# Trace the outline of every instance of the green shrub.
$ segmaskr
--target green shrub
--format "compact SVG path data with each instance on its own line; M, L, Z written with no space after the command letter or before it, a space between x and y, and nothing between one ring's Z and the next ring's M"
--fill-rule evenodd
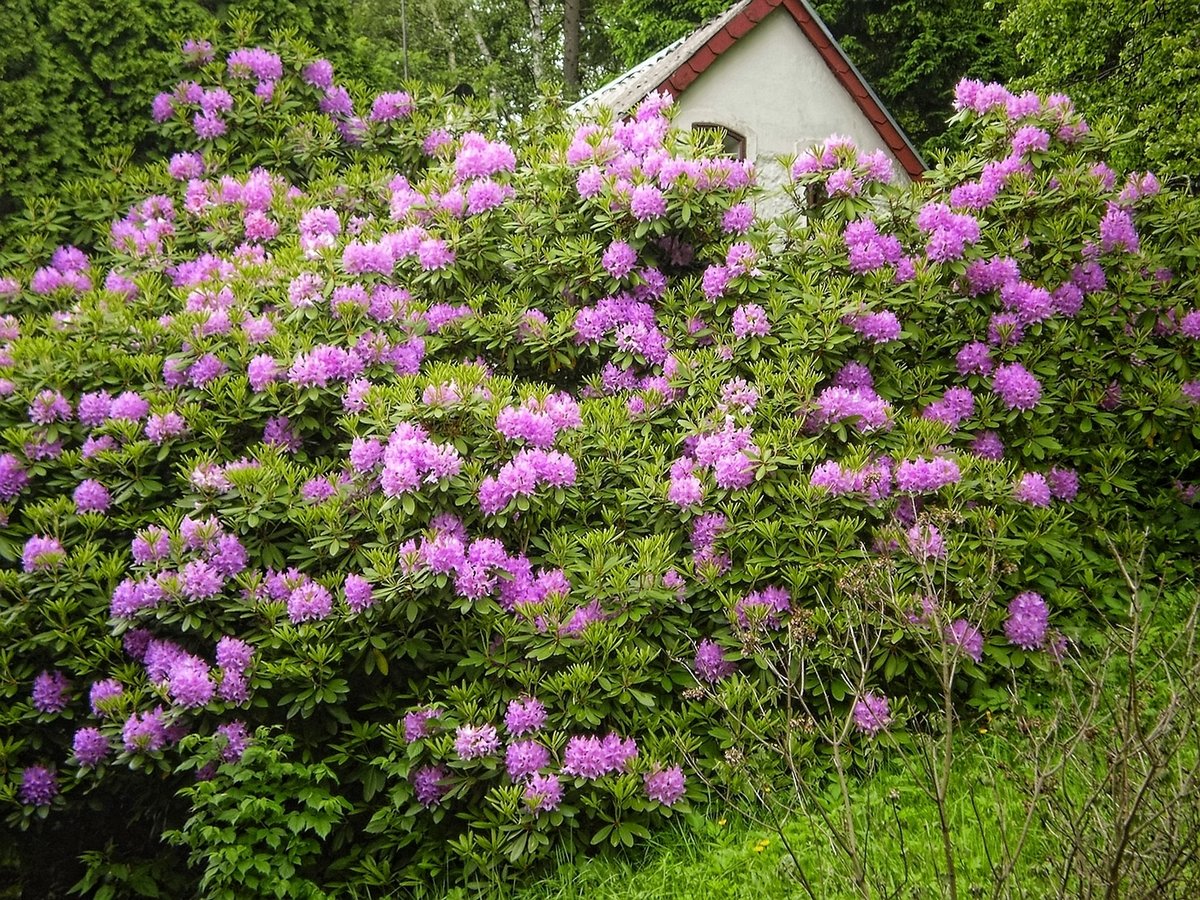
M4 494L0 792L30 867L47 826L88 797L146 831L169 830L216 891L246 871L288 865L317 891L420 889L440 877L482 887L540 860L558 843L629 845L694 799L733 743L695 679L752 695L773 675L754 652L765 630L816 629L828 654L811 676L828 679L817 713L841 718L862 698L840 681L839 634L859 615L855 576L864 563L887 567L919 623L921 585L933 575L948 586L963 701L982 711L1004 704L999 679L1024 681L1097 640L1098 615L1125 608L1094 529L1153 531L1157 572L1170 579L1187 568L1174 548L1194 533L1196 403L1195 203L1095 168L1112 138L1087 132L1065 101L1011 97L999 87L964 84L960 96L975 148L908 189L885 185L886 160L834 141L795 162L793 193L812 199L807 218L751 223L749 170L669 130L662 100L647 101L634 120L564 130L533 117L510 125L506 143L483 136L476 116L433 95L344 96L311 59L240 50L205 64L158 107L181 154L76 199L95 216L127 194L108 241L89 256L31 233L7 283L0 490ZM920 710L939 680L911 629L895 628L870 659L870 687ZM297 784L324 817L298 847L276 850L270 837L299 811L244 797ZM209 831L239 808L254 835ZM238 762L252 731L261 751Z

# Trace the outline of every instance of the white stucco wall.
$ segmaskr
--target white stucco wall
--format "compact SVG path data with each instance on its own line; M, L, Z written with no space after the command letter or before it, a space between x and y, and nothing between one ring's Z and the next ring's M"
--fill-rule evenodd
M833 134L850 135L862 150L883 149L892 159L898 181L908 182L907 175L868 120L785 9L780 6L732 46L679 95L676 125L685 128L697 123L719 124L744 134L747 140L747 158L755 160L761 186L769 190L781 184L787 173L774 161L778 155L793 155Z

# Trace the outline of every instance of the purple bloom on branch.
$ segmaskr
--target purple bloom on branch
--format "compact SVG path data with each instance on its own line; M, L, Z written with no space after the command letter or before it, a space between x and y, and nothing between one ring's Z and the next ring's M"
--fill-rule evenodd
M668 769L646 773L644 777L644 785L648 798L668 807L673 806L685 794L685 779L680 765Z
M852 713L855 726L863 733L873 736L879 732L887 729L891 722L891 714L887 697L874 691L868 691L855 702Z
M57 778L54 772L47 767L39 765L26 767L23 772L19 796L22 803L33 806L48 806L59 793Z
M85 727L76 731L73 740L73 752L76 759L82 767L94 767L104 760L110 749L109 739L96 727Z
M65 674L60 671L56 670L52 672L44 671L34 678L32 693L32 701L34 708L43 713L56 713L64 711L68 704L68 695L70 684Z

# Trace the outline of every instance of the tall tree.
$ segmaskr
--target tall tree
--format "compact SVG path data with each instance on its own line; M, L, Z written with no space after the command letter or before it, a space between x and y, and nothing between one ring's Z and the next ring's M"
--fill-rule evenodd
M1018 67L1013 40L999 32L1000 14L991 0L863 0L819 0L814 5L857 68L878 93L903 129L926 152L957 143L957 135L945 131L955 84L964 77L1008 82L1016 73Z
M590 0L408 0L407 14L409 71L413 78L449 85L470 84L476 93L490 94L501 108L525 109L546 85L560 84L569 98L615 71L607 29L601 26L602 15ZM377 82L395 68L401 53L401 15L397 0L350 0L353 12L351 28L358 37L356 44L365 57L364 75Z
M704 21L719 14L729 7L734 0L597 0L598 18L606 32L615 57L614 62L623 68L632 66L693 30Z
M258 19L257 33L264 39L272 29L289 29L324 51L336 51L345 47L345 0L112 0L101 3L81 3L76 0L3 0L0 11L0 110L0 217L20 208L22 200L60 181L89 171L92 158L102 149L120 147L142 152L154 146L149 107L154 94L169 87L182 38L211 36L234 13L253 13Z
M566 92L569 97L578 96L581 34L582 0L564 0L563 37L563 79Z
M1004 23L1004 31L1017 39L1017 51L1032 73L1026 83L1039 89L1066 91L1089 119L1110 116L1123 128L1138 128L1141 137L1117 151L1117 161L1129 166L1150 167L1166 172L1200 177L1200 20L1194 0L1017 0Z

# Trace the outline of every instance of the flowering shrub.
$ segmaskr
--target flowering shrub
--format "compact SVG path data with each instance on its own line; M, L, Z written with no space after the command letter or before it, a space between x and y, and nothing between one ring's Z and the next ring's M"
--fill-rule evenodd
M949 613L943 641L962 650L972 703L1000 703L989 681L1008 667L1030 677L1070 640L1084 645L1108 603L1096 530L1132 518L1166 545L1192 530L1198 360L1193 330L1196 206L1135 173L1126 185L1102 163L1107 137L1091 134L1064 98L1015 97L998 87L964 84L958 100L976 147L908 189L892 186L887 160L833 140L793 165L795 195L813 201L807 221L754 222L750 165L704 155L669 125L669 101L652 96L628 119L559 131L531 119L501 141L435 95L352 95L324 62L244 48L204 61L153 109L179 153L131 178L108 241L91 248L31 249L0 281L6 311L0 369L4 709L3 788L14 828L64 812L93 790L116 806L183 799L197 816L171 833L203 867L203 823L259 782L315 792L324 817L287 865L314 884L386 884L449 868L471 873L540 859L557 839L629 844L700 793L698 773L733 745L696 685L750 689L765 676L747 647L805 619L813 592L854 603L842 577L863 558L880 560L914 588L936 566L956 597L995 600L977 622ZM866 743L890 727L893 695L918 708L932 676L913 636L899 631L880 647L871 692L831 694ZM265 836L288 816L272 806L257 823ZM237 776L243 752L258 743L251 773ZM837 617L811 625L837 635ZM205 877L228 877L225 857Z

